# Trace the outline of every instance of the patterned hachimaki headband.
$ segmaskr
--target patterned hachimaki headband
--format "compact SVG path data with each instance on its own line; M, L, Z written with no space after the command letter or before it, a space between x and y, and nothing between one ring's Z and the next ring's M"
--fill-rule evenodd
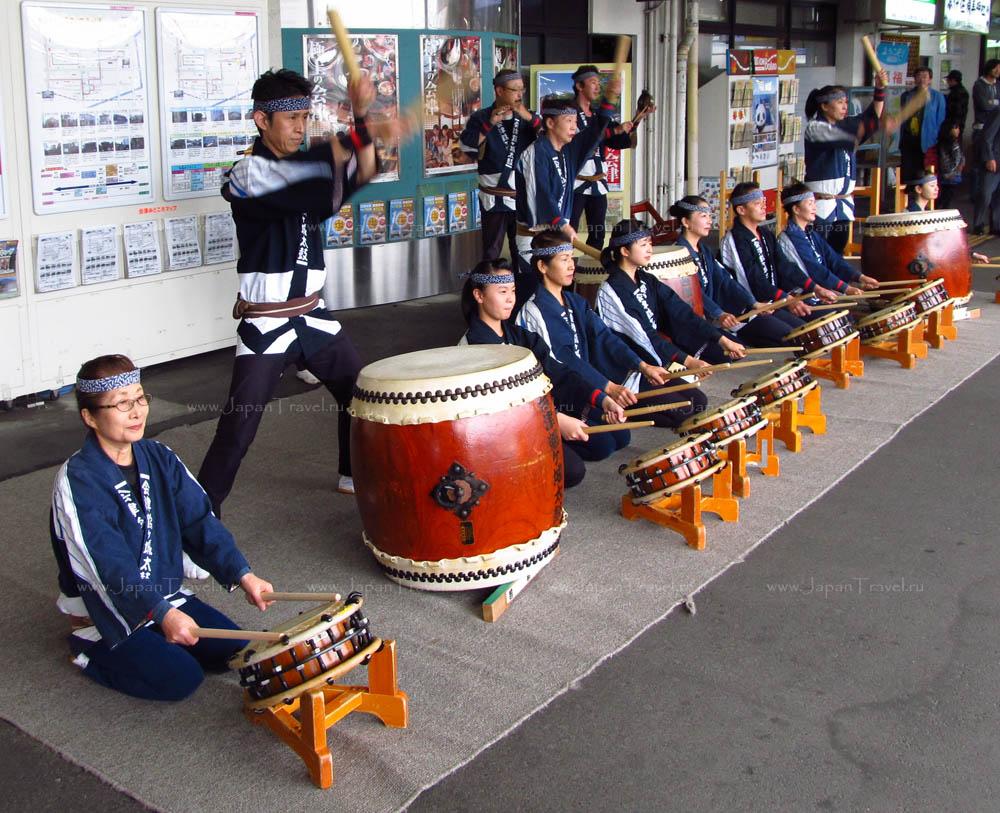
M544 106L539 113L544 116L554 116L570 114L575 116L579 109L570 103L556 103L548 106Z
M77 378L76 387L79 392L89 394L94 394L108 392L127 386L140 383L140 370L137 368L130 371L98 379L89 379Z
M308 97L286 97L284 98L261 101L254 101L253 109L262 111L266 113L283 112L290 112L310 109L312 100Z
M561 253L568 252L572 252L573 246L568 243L545 247L541 247L536 249L532 249L532 253L534 257L545 257L554 256Z
M743 205L748 203L754 201L764 198L764 194L762 190L758 189L754 189L740 196L731 198L731 204L734 208L739 205Z
M692 213L697 212L711 214L711 208L706 204L695 204L684 201L677 201L675 205L679 208Z
M575 75L573 78L574 85L577 82L584 81L589 78L599 76L598 72L591 71L587 71L580 74Z
M789 205L816 197L812 191L808 191L802 193L785 197L782 200L782 205Z
M475 286L483 286L493 284L514 284L515 280L512 271L502 269L498 269L491 273L485 273L469 272L462 275L468 277Z
M910 186L921 186L928 183L937 181L937 176L933 174L929 174L919 179L914 180L910 182Z
M641 229L636 231L631 232L612 238L609 243L609 247L614 248L625 246L642 239L652 237L652 231L648 229Z
M493 80L493 85L496 87L502 86L511 81L522 78L520 72L513 70L502 70L497 74Z
M847 94L842 90L834 90L822 95L817 96L816 101L820 104L833 102L842 98L847 98Z

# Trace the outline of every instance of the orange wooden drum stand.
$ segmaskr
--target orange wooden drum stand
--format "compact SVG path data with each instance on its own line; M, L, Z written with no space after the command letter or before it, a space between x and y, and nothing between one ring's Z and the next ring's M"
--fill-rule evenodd
M808 368L813 376L832 381L838 389L848 389L851 376L861 378L864 374L864 363L860 356L860 340L856 335L850 342L833 348L828 358L818 358L808 361Z
M807 428L817 435L826 434L826 417L821 408L821 388L817 386L798 398L781 402L779 409L767 412L766 416L772 424L775 438L783 442L789 451L796 453L802 450L802 429Z
M746 452L746 465L756 466L764 476L780 477L780 459L775 447L774 424L769 420L767 426L758 431L754 438L754 444Z
M916 364L916 359L927 357L927 345L923 340L923 320L917 316L915 308L912 303L899 303L860 319L858 325L862 338L862 354L896 361L905 369L912 369Z
M926 340L930 346L936 349L942 348L946 340L956 340L958 332L954 324L954 304L950 303L943 308L930 313L926 318L924 331Z

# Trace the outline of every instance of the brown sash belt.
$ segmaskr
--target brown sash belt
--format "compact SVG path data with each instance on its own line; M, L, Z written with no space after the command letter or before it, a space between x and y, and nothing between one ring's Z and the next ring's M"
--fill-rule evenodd
M854 194L842 195L838 195L814 192L814 197L818 200L836 200L851 199Z
M507 198L516 198L516 194L515 190L496 187L488 187L480 184L478 188L484 193L490 195Z
M315 309L319 302L320 294L317 292L309 296L291 299L285 302L271 303L256 303L247 301L238 293L236 302L233 308L232 315L234 319L261 317L282 318L289 318L303 315Z
M597 175L591 176L577 175L576 180L587 182L594 182L603 181L607 178L605 172Z

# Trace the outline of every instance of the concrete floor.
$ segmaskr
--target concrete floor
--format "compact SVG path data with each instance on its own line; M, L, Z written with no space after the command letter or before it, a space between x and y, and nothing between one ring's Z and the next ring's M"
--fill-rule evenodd
M697 615L675 612L498 743L420 796L412 810L946 810L1000 810L997 689L1000 684L1000 548L994 544L1000 513L995 497L1000 450L991 418L1000 413L1000 361L994 362L925 413L823 498L697 596ZM5 723L0 723L2 809L132 811L142 806ZM80 440L69 400L56 409L17 411L0 418L0 479L57 462ZM159 371L158 394L175 404L207 389L226 391L229 352L174 363ZM374 331L365 359L400 351L398 309L416 304L355 312L352 331ZM407 347L439 345L454 326L430 324ZM984 269L976 274L977 288L993 290L993 274ZM300 386L289 376L287 395ZM246 805L237 793L233 810Z

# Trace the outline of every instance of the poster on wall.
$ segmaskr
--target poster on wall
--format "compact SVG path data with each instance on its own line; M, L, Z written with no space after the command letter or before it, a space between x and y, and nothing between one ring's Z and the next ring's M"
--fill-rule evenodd
M481 87L481 38L475 36L455 37L436 35L422 35L420 39L421 55L421 82L423 98L424 160L425 176L431 176L475 169L475 163L460 147L459 138L470 115L480 108L482 100Z
M144 202L153 198L149 137L149 103L144 11L133 7L87 5L59 6L25 2L22 13L29 142L34 210L37 214L79 211Z
M967 31L982 34L989 34L990 30L991 4L990 0L945 0L943 21L945 29Z
M778 125L778 107L777 103L778 83L777 77L754 77L753 82L753 93L751 109L753 132L753 141L751 155L751 167L756 168L777 164Z
M424 196L424 236L429 236L442 234L446 233L447 227L447 218L445 198L443 195L437 196Z
M205 214L204 226L205 238L205 246L204 265L226 262L236 261L236 228L230 211Z
M389 212L389 240L403 240L410 239L413 235L415 217L414 210L414 199L410 198L394 199L390 201Z
M76 253L76 234L72 231L38 235L36 249L36 292L41 293L75 287Z
M19 289L17 273L17 240L0 240L0 299L11 298L19 295Z
M533 99L540 100L546 95L555 94L573 97L575 93L571 76L576 68L567 69L541 68L535 74ZM607 149L606 154L605 169L606 181L609 191L623 191L623 156L620 150ZM626 75L624 71L621 76L623 93L616 104L613 116L615 121L622 121L622 101L628 88ZM600 69L600 75L602 94L612 73L612 69ZM537 100L533 105L538 106Z
M448 194L448 232L465 231L468 226L468 193L464 191L454 192Z
M314 85L308 131L309 138L324 137L347 131L353 123L353 114L347 93L347 79L340 50L336 38L329 34L303 34L303 63L306 75ZM372 35L362 34L351 37L359 66L371 79L377 93L367 117L375 121L398 117L399 111L398 82L398 35ZM375 143L381 170L374 178L375 182L398 180L400 171L398 144L376 139Z
M135 223L128 223L124 225L124 241L126 261L126 273L128 278L134 278L158 274L162 272L162 258L156 221L144 221Z
M121 257L116 224L81 228L81 283L85 285L118 280L121 274Z
M158 43L163 165L163 198L173 200L217 195L223 181L223 174L252 143L257 133L251 114L251 89L259 73L259 43L257 14L251 11L209 11L156 9Z
M353 244L354 221L353 208L352 204L344 204L339 211L326 221L325 248L332 248L348 246Z
M909 55L909 44L899 42L881 42L877 45L876 52L877 56L884 69L887 73L889 86L905 86L908 73Z
M386 230L385 201L372 201L370 202L363 202L359 204L359 243L365 245L385 242Z
M510 38L495 37L493 45L493 75L495 76L500 72L506 70L511 70L515 71L519 70L518 51L518 40Z
M172 271L202 266L202 258L199 240L199 218L195 216L184 217L168 218L164 221L165 234L167 249L167 268Z

